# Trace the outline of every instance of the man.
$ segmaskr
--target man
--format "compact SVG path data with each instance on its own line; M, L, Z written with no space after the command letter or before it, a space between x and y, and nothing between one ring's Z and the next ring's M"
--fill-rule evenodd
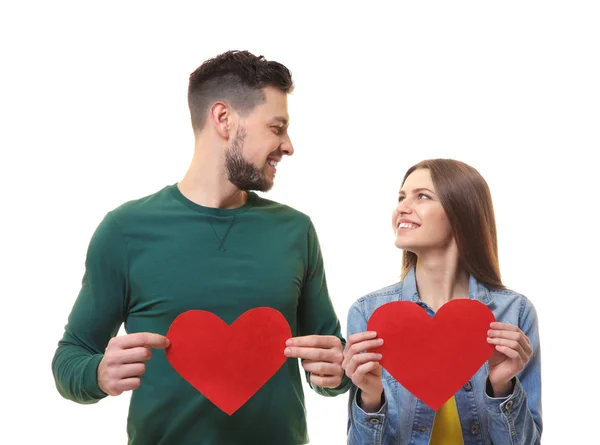
M182 180L146 197L128 202L109 212L98 226L89 244L81 291L75 303L51 366L61 396L85 405L132 390L127 430L130 444L148 445L153 444L304 444L308 441L300 372L296 358L300 358L310 386L321 395L334 396L345 392L350 384L341 367L343 338L328 293L318 237L309 217L289 207L258 196L255 191L268 191L273 185L278 162L295 152L287 132L289 123L287 96L294 89L290 72L283 65L243 51L229 51L205 62L190 76L188 99L196 147L189 169ZM223 412L177 373L164 353L171 343L166 334L175 318L186 311L200 309L214 313L230 325L247 310L266 306L280 311L289 323L293 337L281 350L289 359L257 393L231 416ZM218 373L220 357L206 357ZM121 323L125 323L127 335L117 336ZM254 358L261 361L261 350L257 347ZM251 368L252 363L240 362L240 368Z

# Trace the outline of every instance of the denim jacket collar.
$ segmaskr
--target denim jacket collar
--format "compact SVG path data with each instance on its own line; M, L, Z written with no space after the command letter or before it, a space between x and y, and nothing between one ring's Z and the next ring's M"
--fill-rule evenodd
M477 300L486 305L489 305L494 299L493 295L487 287L477 281L474 276L469 275L469 298ZM405 277L402 283L402 298L417 303L420 301L417 289L415 271L415 267L413 266Z

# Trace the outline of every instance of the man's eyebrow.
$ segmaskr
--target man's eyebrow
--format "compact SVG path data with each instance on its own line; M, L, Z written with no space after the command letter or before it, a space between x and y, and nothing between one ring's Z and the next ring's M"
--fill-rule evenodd
M278 116L274 118L271 120L278 122L280 122L283 126L287 126L289 124L289 120L287 118L280 116Z

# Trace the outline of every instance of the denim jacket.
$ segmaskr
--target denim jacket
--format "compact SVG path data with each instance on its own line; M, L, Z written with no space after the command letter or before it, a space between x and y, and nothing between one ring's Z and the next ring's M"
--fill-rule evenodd
M464 443L466 445L539 445L542 432L540 345L536 310L530 301L524 296L509 290L490 290L470 275L469 282L469 298L478 300L488 306L498 321L517 325L529 338L534 352L526 366L516 377L513 394L502 398L491 398L486 392L488 369L487 361L455 395ZM352 385L349 398L348 445L429 445L435 415L434 411L415 397L383 369L382 374L385 402L377 413L367 413L358 406L357 399L360 395L357 387ZM366 331L369 318L376 308L386 303L399 300L412 301L422 306L430 316L434 315L432 309L418 298L414 267L401 282L381 289L357 300L349 310L347 339L352 334Z

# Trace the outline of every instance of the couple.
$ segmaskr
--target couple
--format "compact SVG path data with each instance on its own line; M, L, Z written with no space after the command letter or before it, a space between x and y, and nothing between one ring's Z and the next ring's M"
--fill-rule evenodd
M273 185L278 161L295 153L288 132L287 95L294 89L291 74L285 66L244 51L230 51L204 62L189 78L188 100L196 147L189 169L181 181L144 198L128 202L107 213L92 236L88 249L82 286L51 364L58 390L63 397L85 405L132 390L127 430L130 444L202 444L213 445L258 444L294 445L308 442L299 357L310 388L327 397L349 392L348 444L539 444L542 429L541 404L540 350L535 309L525 297L505 288L500 278L492 201L485 181L474 168L455 160L426 160L407 170L391 218L397 247L403 250L402 281L357 300L349 311L347 344L329 297L318 237L309 217L289 207L258 196L255 191L267 192ZM367 329L367 321L377 306L401 299L418 303L431 317L447 300L473 298L487 305L498 321L489 326L488 341L496 350L479 372L436 413L409 393L379 365L379 355L370 351L383 341ZM268 306L282 312L293 332L283 352L289 358L276 374L232 416L223 413L175 372L165 357L168 327L179 314L198 308L214 313L229 324L251 308ZM205 357L218 369L220 357ZM128 335L116 335L124 322Z

